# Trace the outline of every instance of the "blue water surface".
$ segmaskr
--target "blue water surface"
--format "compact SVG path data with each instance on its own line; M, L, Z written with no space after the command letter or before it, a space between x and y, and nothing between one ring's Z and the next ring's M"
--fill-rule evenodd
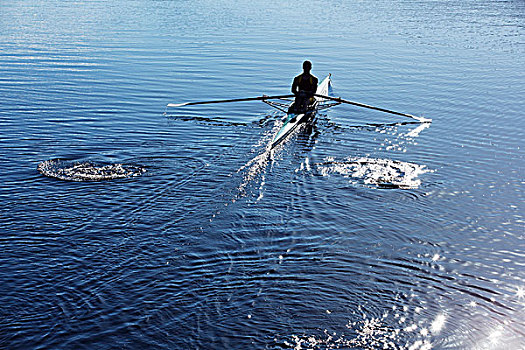
M525 336L525 264L524 217L525 3L519 0L361 1L161 1L127 0L103 1L13 0L0 3L0 349L336 349L522 349ZM343 104L321 112L313 123L300 128L272 153L267 148L282 122L283 114L258 101L166 109L167 103L286 94L304 59L313 61L313 73L322 79L331 72L336 96L432 119L432 124ZM134 176L96 181L69 181L42 175L37 168L48 161L66 168L81 164L144 170Z

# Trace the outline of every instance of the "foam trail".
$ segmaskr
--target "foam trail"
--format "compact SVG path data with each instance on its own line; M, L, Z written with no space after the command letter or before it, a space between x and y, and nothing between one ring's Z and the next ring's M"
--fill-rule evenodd
M245 195L247 186L254 181L259 174L262 174L262 176L259 188L259 195L257 201L262 199L264 190L265 180L264 173L268 165L269 161L273 159L274 149L273 151L271 141L276 132L280 129L283 121L278 121L267 135L259 140L259 141L254 147L257 148L264 146L264 151L260 154L251 159L237 170L237 173L245 172L242 183L239 185L238 190L241 195Z
M271 150L266 150L263 153L253 158L240 168L237 172L240 172L246 170L246 172L243 178L243 182L241 184L238 189L240 193L245 193L247 187L259 174L263 173L266 168L271 157ZM260 185L264 185L264 181L262 181ZM262 186L261 189L262 192Z

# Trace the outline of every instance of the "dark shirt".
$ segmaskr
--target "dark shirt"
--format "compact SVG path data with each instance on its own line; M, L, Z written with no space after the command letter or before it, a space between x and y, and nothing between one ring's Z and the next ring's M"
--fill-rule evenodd
M294 78L291 90L293 94L297 95L301 92L304 92L308 97L312 97L315 93L317 89L318 83L318 79L314 76L310 74L306 73L302 73L302 74Z

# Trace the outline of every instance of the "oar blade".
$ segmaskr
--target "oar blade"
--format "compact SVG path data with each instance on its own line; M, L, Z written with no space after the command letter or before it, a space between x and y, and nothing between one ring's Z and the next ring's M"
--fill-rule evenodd
M167 104L167 107L171 107L175 108L176 107L180 107L188 105L188 103L177 103L179 104L174 103L171 103Z
M428 118L413 116L413 118L414 118L420 122L423 123L432 123L432 119Z

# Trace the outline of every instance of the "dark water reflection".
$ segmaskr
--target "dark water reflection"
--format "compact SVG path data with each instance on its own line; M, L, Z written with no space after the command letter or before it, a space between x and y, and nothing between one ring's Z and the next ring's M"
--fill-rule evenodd
M0 129L0 184L0 349L76 348L333 349L521 349L525 335L525 267L523 173L524 52L523 44L525 5L520 1L408 1L276 3L154 1L74 2L18 0L0 5ZM434 119L432 125L342 105L323 112L309 128L302 128L272 153L267 149L282 120L264 104L213 105L175 110L164 108L170 102L284 93L305 56L311 59L318 77L332 72L336 94L353 100ZM140 169L140 175L94 181L63 181L40 175L37 166L57 159L90 164L99 170ZM316 18L310 23L299 8Z

